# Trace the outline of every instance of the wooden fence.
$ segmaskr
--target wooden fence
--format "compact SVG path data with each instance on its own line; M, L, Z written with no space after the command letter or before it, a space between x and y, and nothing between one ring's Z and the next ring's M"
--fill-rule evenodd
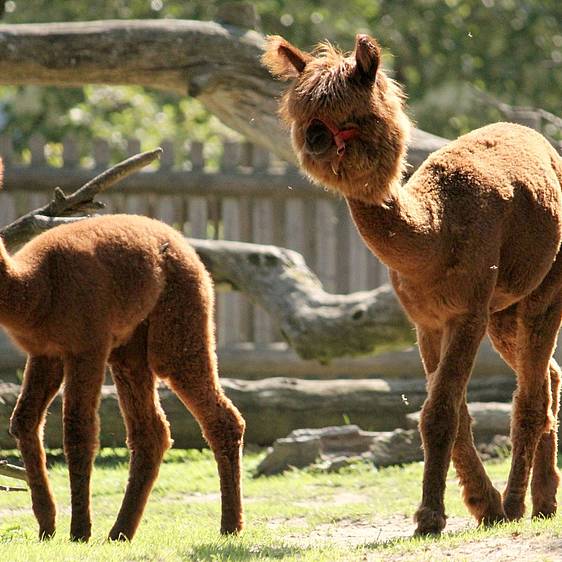
M204 158L204 145L193 142L187 154L176 155L170 142L163 145L164 152L158 166L130 177L112 192L102 195L101 200L107 204L107 212L121 212L147 215L167 222L191 237L237 240L288 247L302 253L310 267L317 273L329 291L343 293L373 288L386 281L386 270L365 248L354 228L344 201L309 183L298 171L270 158L269 154L252 145L224 142L219 169L209 170ZM0 139L0 150L5 166L4 190L0 194L0 227L22 214L49 201L56 185L68 192L74 189L110 165L108 143L96 140L93 149L93 160L87 168L80 163L77 143L71 139L63 143L62 167L47 165L45 144L40 137L34 137L29 144L28 153L24 155L15 152L10 139ZM282 339L268 316L250 303L244 295L232 293L218 294L217 309L218 342L221 348L251 344L253 348L266 347ZM137 141L130 141L127 150L132 154L141 150ZM182 162L181 167L173 164L178 161Z

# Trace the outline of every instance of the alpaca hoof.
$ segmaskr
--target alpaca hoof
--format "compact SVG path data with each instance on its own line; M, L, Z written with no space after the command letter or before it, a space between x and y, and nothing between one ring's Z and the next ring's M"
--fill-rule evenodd
M544 519L551 518L555 516L557 511L557 503L539 506L538 506L533 509L532 518L537 519Z
M132 535L130 536L125 533L120 531L116 531L112 530L109 535L108 538L109 541L128 542L132 539Z
M71 529L70 536L70 540L73 542L82 542L87 543L91 535L91 529L87 529L81 530L77 530Z
M220 532L223 535L235 535L239 533L243 530L244 525L242 520L236 520L234 521L222 522Z
M478 497L470 496L465 498L465 502L469 510L477 521L479 526L485 527L489 527L499 523L504 523L506 519L502 504L502 499L500 494L497 490L493 489L484 497Z
M44 541L49 540L53 538L55 534L55 528L53 527L50 527L46 528L41 528L39 532L39 540Z
M508 521L517 521L523 518L525 511L525 506L523 498L516 497L512 496L505 496L503 503L503 509L506 517Z
M431 510L428 508L420 507L414 517L415 522L417 522L417 527L414 536L416 537L435 536L439 535L446 525L446 516L441 512Z
M508 520L503 512L500 513L495 513L486 515L481 518L478 522L479 526L486 528L492 527L492 526L504 523Z
M240 533L243 529L243 524L238 524L240 525L228 526L221 526L220 533L223 535L235 535Z
M89 541L90 535L88 534L79 534L71 533L69 539L73 542L86 543Z

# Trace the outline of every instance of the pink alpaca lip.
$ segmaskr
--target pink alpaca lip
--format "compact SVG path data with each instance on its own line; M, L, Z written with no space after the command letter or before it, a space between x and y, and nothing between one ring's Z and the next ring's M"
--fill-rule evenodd
M315 118L310 121L309 126L314 121L319 121L331 132L334 142L337 148L337 154L341 157L345 152L346 145L345 142L350 139L355 138L359 133L359 129L355 127L351 127L343 129L338 128L333 121L326 118Z
M315 117L309 123L309 127L314 121L318 121L321 123L329 130L332 135L333 141L336 146L337 159L331 161L331 169L335 176L339 175L339 169L341 161L345 153L346 147L346 141L358 136L360 130L356 127L350 127L343 129L338 128L333 121L326 118L321 118Z

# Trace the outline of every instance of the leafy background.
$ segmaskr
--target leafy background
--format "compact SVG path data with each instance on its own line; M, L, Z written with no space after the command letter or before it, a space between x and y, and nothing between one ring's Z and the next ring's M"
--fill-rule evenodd
M377 37L385 49L385 64L404 85L409 97L409 112L420 128L450 138L501 117L495 102L542 108L559 115L562 86L562 1L553 0L349 0L344 5L338 0L259 0L254 3L261 20L261 30L265 33L279 33L306 50L325 38L347 50L351 50L356 32L367 32ZM164 137L181 146L195 139L213 146L221 136L235 135L208 113L196 100L134 87L88 86L76 89L26 87L0 87L0 132L10 135L18 147L24 148L32 134L39 133L56 146L70 132L86 146L93 137L106 138L114 148L124 149L128 137L138 138L143 148L156 146ZM89 0L6 0L4 23L23 23L104 19L157 18L213 19L222 1L196 0L110 0L93 2Z

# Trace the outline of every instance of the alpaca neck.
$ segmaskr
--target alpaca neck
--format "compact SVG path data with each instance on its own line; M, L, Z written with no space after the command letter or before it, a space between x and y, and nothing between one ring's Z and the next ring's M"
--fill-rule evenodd
M28 302L27 295L28 285L18 272L13 259L9 255L2 241L0 239L0 324L9 329L24 323L27 316L27 307Z
M389 191L389 197L383 202L372 202L346 197L347 202L358 231L371 251L391 269L406 276L413 275L418 276L428 268L435 238L437 214L428 202L419 200L405 187L396 183Z

